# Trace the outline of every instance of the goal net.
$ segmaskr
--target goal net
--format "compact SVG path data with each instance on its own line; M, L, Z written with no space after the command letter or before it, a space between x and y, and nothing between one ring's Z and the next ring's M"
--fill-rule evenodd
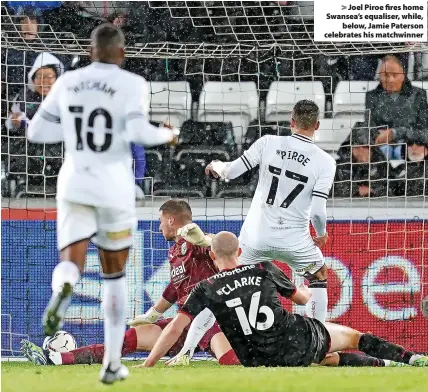
M428 321L421 315L420 302L428 293L428 245L425 170L408 179L407 146L402 143L391 147L378 148L371 145L374 136L389 124L373 124L365 107L366 93L379 85L376 79L379 58L388 54L396 55L406 65L405 72L412 85L428 89L421 70L414 65L426 54L426 47L405 43L316 43L313 38L313 2L170 1L166 2L83 2L83 9L65 4L56 10L36 10L28 19L2 5L2 269L2 356L19 356L19 341L26 337L39 344L42 340L41 317L50 296L51 273L59 258L56 247L55 196L57 175L65 152L62 145L33 145L25 139L26 118L31 119L45 93L39 89L35 74L41 68L54 66L54 76L44 76L46 84L65 70L86 65L90 29L101 21L109 20L124 25L128 45L125 68L144 76L151 85L150 117L154 123L165 122L181 127L182 143L174 149L162 148L145 150L145 171L141 156L135 157L136 186L146 195L138 201L139 222L127 268L129 318L144 312L158 299L169 280L168 244L159 232L158 207L170 197L189 198L195 220L207 233L228 230L238 234L249 207L258 180L256 171L229 183L207 179L203 173L203 166L213 159L232 160L263 134L289 135L291 107L300 99L313 99L321 109L320 127L314 142L340 160L337 167L344 173L358 172L363 165L350 157L351 146L368 147L372 157L376 148L378 159L367 164L369 175L366 179L337 177L328 205L329 242L323 251L329 268L329 319L394 341L416 351L428 351ZM79 345L103 342L100 268L95 246L88 251L86 270L76 288L64 328L75 336ZM302 281L285 266L280 265L298 284ZM366 197L360 197L360 189L377 189ZM34 35L27 25L36 19L38 23ZM304 310L297 306L292 309L301 314ZM175 314L173 308L166 316Z

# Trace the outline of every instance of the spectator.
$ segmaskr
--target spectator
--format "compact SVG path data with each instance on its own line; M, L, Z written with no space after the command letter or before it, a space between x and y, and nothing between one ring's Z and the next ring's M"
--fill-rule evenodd
M145 151L143 146L133 144L131 145L134 164L134 170L136 189L136 199L144 199L144 194L142 189L143 183L143 179L145 176L146 166Z
M378 197L387 195L387 186L388 164L378 147L369 145L369 137L366 129L354 129L351 134L350 142L351 146L348 145L349 141L345 141L338 151L339 157L337 161L337 165L334 188L334 197Z
M410 81L406 78L403 67L399 60L393 56L387 56L383 59L380 74L380 83L377 88L367 93L366 98L366 120L370 127L387 125L387 128L381 130L376 139L376 144L385 144L393 142L399 142L405 140L407 133L414 131L421 135L428 132L428 104L426 91L412 86ZM390 150L387 155L390 156Z
M397 196L419 196L428 195L428 132L421 139L421 135L414 131L413 134L409 134L407 141L407 148L404 153L406 160L394 170L394 177L396 180L391 182L393 190L393 194Z
M8 150L10 157L9 161L10 165L8 169L11 177L23 186L27 183L29 185L45 185L54 186L56 183L56 177L62 162L62 143L54 144L45 149L43 145L30 143L26 141L25 134L27 121L33 117L37 110L40 103L49 92L58 77L63 73L64 69L63 65L56 57L49 53L41 53L36 59L28 75L28 79L27 88L22 93L15 96L9 116L6 122L6 127L8 131L8 139L9 143ZM43 173L50 178L47 184L43 184ZM25 173L29 175L27 180ZM27 162L27 154L29 158Z

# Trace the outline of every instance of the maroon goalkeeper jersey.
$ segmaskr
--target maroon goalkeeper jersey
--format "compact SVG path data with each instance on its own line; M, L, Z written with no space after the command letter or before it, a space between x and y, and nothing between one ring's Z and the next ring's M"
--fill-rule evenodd
M215 266L209 255L209 248L194 245L181 238L168 250L168 259L170 263L170 282L162 295L165 300L172 303L176 302L180 306L186 301L187 297L194 286L201 281L215 275L218 271Z

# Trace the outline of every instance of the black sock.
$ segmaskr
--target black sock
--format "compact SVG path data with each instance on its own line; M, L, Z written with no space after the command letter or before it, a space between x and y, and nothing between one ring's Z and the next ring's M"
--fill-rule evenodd
M363 334L360 339L359 344L359 350L373 357L387 359L408 364L410 360L414 353L406 350L402 347L398 345L388 342L382 339L370 334Z
M364 366L383 367L385 366L385 362L381 359L376 358L371 356L361 355L354 353L339 352L339 362L338 366L343 366L360 367Z

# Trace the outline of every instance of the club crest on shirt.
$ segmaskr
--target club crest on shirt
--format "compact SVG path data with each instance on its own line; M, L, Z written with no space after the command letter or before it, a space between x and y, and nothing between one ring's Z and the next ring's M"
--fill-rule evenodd
M285 220L281 217L279 217L277 222L279 225L283 225L285 222Z
M187 252L187 244L188 243L184 242L181 247L181 254L184 256Z

